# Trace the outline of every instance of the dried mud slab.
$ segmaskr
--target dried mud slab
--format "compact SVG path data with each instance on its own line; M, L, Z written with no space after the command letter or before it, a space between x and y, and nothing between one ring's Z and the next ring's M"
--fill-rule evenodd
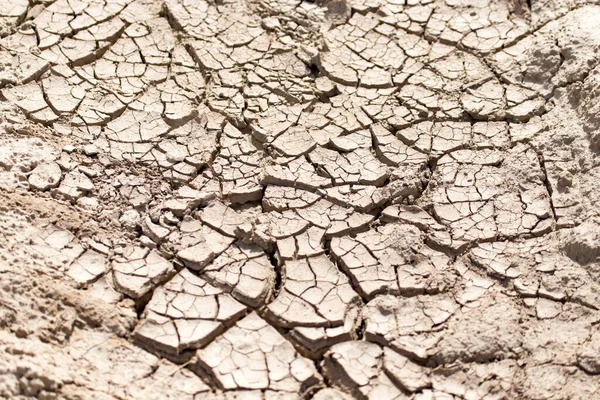
M600 6L597 0L330 0L316 1L290 0L0 0L0 354L0 399L299 399L469 399L592 399L600 397Z

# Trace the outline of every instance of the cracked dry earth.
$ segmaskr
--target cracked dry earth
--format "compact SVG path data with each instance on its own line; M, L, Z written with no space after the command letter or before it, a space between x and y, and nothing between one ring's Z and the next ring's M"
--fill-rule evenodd
M0 12L0 399L379 399L600 399L600 0L324 0L316 3L296 0L2 0Z

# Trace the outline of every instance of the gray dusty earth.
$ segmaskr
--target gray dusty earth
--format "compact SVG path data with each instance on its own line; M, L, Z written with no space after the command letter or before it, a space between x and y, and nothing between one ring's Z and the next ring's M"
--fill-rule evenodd
M0 11L0 399L313 399L318 400L385 399L599 399L600 391L600 0L74 0L1 0Z

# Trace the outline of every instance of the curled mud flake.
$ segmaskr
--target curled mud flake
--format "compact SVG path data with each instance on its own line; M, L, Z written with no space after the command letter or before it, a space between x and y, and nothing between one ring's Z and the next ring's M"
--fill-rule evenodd
M255 233L261 232L265 236L269 236L276 240L288 238L304 232L310 224L291 210L287 210L282 212L272 211L258 217L254 224Z
M332 384L348 391L356 398L366 399L371 398L402 399L407 397L394 383L386 373L383 366L384 349L376 344L363 341L349 341L335 345L325 354L323 365L325 375Z
M368 185L344 185L323 189L319 189L318 193L322 194L324 198L333 203L345 207L352 208L359 212L369 212L379 207L386 202L391 201L392 196L389 190L389 187L385 186L380 188Z
M262 143L270 143L289 129L292 128L301 135L306 133L301 126L295 126L301 114L306 105L295 105L291 107L285 106L278 106L270 108L265 112L260 114L251 125L253 136Z
M450 267L450 261L448 257L431 249L424 245L422 235L416 227L400 224L388 224L373 230L357 234L354 238L350 237L334 238L331 243L331 252L339 262L344 271L349 275L363 297L371 300L377 293L387 293L412 295L420 293L432 293L447 291L454 282L455 278Z
M503 119L506 115L506 107L505 90L499 81L491 80L487 82L468 89L461 98L461 103L464 108L473 118L482 120L491 119Z
M47 104L42 90L38 84L34 82L31 82L22 86L16 86L9 89L3 89L2 92L3 96L16 105L32 118L34 120L43 123L51 123L57 120L58 116L54 112Z
M179 234L174 234L169 238L175 245L175 249L178 250L177 256L188 267L195 270L202 270L207 264L224 251L233 243L235 239L224 235L199 221L186 216L181 223Z
M326 52L320 53L319 58L320 65L332 80L348 85L354 85L359 84L366 87L387 87L392 86L392 77L390 71L399 69L407 57L397 43L374 29L379 23L369 13L366 17L356 12L347 24L336 27L325 35Z
M290 128L271 143L273 147L284 156L294 157L306 154L313 150L316 144L312 137L305 129L299 128Z
M218 201L211 204L202 210L200 217L200 220L205 224L225 235L231 237L236 237L236 234L239 227L250 222L245 220L244 215L239 213L235 210Z
M27 11L29 4L26 0L18 0L17 1L3 4L0 8L0 16L10 18L10 17L17 18L22 17Z
M106 129L108 139L113 141L131 143L138 143L151 141L163 135L169 130L169 126L164 122L159 113L153 112L148 112L132 110L126 110L120 117L108 123Z
M206 206L220 195L218 183L213 181L209 178L207 183L200 188L205 190L197 190L189 186L181 186L177 191L174 197L167 200L163 203L164 208L171 211L180 218L186 215L192 210L200 206ZM200 182L206 176L200 176L200 179L194 179L192 184Z
M248 245L238 241L216 258L202 270L202 277L215 286L221 288L243 303L251 307L257 307L269 300L274 289L276 276L274 268L263 249L255 245Z
M366 229L370 222L374 220L374 215L366 214L355 212L353 209L340 206L323 199L322 199L308 207L296 210L296 213L303 219L311 223L312 225L326 230L326 235L330 237L333 236L340 236L345 235L351 232L357 232Z
M562 309L562 303L543 298L539 298L541 299L537 299L535 307L536 315L539 319L551 319L557 317L561 313Z
M409 392L416 392L422 389L429 387L431 383L430 373L428 369L421 366L415 363L408 358L386 347L384 349L384 355L383 368L393 382L402 389Z
M266 318L281 327L292 329L291 336L310 352L314 354L323 348L335 343L352 338L355 327L358 311L359 298L352 288L347 277L340 272L325 255L314 257L285 261L282 267L285 272L285 282L278 296L266 307Z
M335 185L346 184L365 184L377 186L382 186L389 174L387 167L376 158L372 154L368 149L358 149L352 152L342 154L322 147L318 147L308 154L309 160L323 170L325 175L332 178Z
M377 154L385 164L397 167L399 166L412 165L425 165L428 159L426 154L415 150L396 138L393 134L383 127L378 125L371 128L371 130L376 147Z
M278 254L282 259L292 259L296 258L317 256L325 253L325 249L323 245L325 236L325 230L318 227L313 226L300 233L289 237L277 240L276 243Z
M170 230L164 226L154 223L149 216L147 216L141 220L141 226L142 232L154 242L159 245L169 234Z
M268 211L278 211L280 212L291 209L304 208L313 204L320 199L319 195L312 192L283 186L268 185L262 198L263 207Z
M82 197L87 193L92 191L95 187L93 183L86 175L76 172L67 173L58 187L52 191L53 195L58 198L63 198L67 200L74 201Z
M111 265L115 284L117 290L135 299L140 298L148 293L158 285L166 281L175 274L175 269L173 263L163 258L158 251L133 246L125 249L122 255L115 257Z
M228 196L231 201L235 203L243 203L260 199L262 192L262 187L259 183L262 161L265 155L251 141L249 137L241 132L231 124L227 124L224 128L221 136L220 145L221 149L214 162L213 168L222 180L223 195Z
M332 186L332 179L318 174L315 166L308 161L305 157L300 157L290 160L288 158L282 159L283 158L276 159L274 164L270 164L265 166L263 175L261 181L262 185L276 185L292 187L296 187L304 189L313 190L319 188L328 187Z
M210 342L228 326L232 324L244 314L246 307L235 300L221 290L212 286L187 270L182 270L168 282L154 291L151 299L145 309L141 320L134 332L134 340L150 350L154 350L165 353L169 357L182 357L185 350L201 347Z
M102 254L90 249L85 252L76 260L72 264L68 272L69 276L78 283L89 283L94 281L106 272L108 264L106 257Z
M304 393L320 383L322 379L311 361L299 355L288 341L272 327L253 312L219 337L205 348L197 352L198 360L194 367L207 372L212 376L219 387L226 390L247 389L267 389L283 393Z
M17 53L14 55L8 52L2 51L0 54L0 64L5 68L0 73L0 87L3 87L8 84L24 84L37 79L48 69L49 65L47 62L32 54L22 53Z
M329 141L330 146L336 150L344 153L359 149L360 148L371 148L372 142L371 135L368 130L360 130L333 138L332 137Z
M75 111L84 98L86 93L85 88L81 85L76 85L75 82L57 74L42 80L42 85L45 95L48 100L51 107L59 113L70 113Z
M485 123L472 125L468 122L436 122L424 121L404 129L399 130L396 135L405 144L416 148L426 154L431 154L438 157L455 150L457 150L468 147L472 144L476 144L479 146L492 147L490 146L485 146L485 140L480 136L486 136ZM421 163L426 163L427 159L426 157ZM485 133L482 135L482 129Z
M424 210L416 206L411 206L393 205L386 208L382 211L382 218L388 222L397 221L410 224L415 226L421 230L427 232L431 230L437 231L444 230L444 226L440 224Z
M96 125L105 125L111 120L122 113L126 107L114 94L101 90L91 90L86 92L86 95L79 107L75 116L73 117L72 124L77 126ZM125 129L125 126L116 127L114 123L115 129Z
M369 298L380 292L384 291L394 293L399 293L396 275L393 266L379 263L378 259L373 256L365 245L349 237L332 238L331 247L331 252L339 261L341 268L351 277L361 296Z

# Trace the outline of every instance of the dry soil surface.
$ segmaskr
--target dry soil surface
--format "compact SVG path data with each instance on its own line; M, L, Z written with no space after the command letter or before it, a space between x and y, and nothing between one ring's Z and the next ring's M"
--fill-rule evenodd
M0 0L0 399L313 399L318 400L385 399L599 399L600 390L600 1L594 0L53 0Z

